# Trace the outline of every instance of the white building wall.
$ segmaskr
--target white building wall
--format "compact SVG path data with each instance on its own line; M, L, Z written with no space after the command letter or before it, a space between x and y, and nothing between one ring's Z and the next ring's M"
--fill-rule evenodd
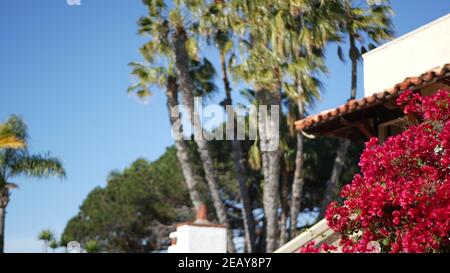
M176 244L169 247L168 250L169 253L226 253L227 249L227 243L226 239L227 237L227 229L223 227L196 226L190 225L184 225L177 228L176 232L173 233L169 236L172 238L176 238Z
M364 63L364 80L365 96L369 96L375 93L380 92L392 87L396 84L403 81L406 77L417 76L429 70L450 62L450 12L449 14L426 25L367 53L363 55Z

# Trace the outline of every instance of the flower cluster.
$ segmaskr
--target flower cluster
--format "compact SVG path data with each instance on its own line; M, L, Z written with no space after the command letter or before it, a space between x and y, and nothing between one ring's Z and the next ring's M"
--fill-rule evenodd
M299 250L300 253L325 253L332 252L337 250L337 247L326 243L321 244L319 247L314 246L317 244L313 241L311 241Z
M344 186L340 195L343 199L343 205L334 202L329 205L326 214L326 218L330 227L341 234L340 246L343 252L373 252L373 245L377 244L382 252L435 252L448 251L450 243L450 90L441 90L434 95L424 97L410 91L404 92L397 101L407 115L412 116L418 121L411 124L400 134L390 137L382 144L378 145L378 139L374 138L367 142L359 164L362 173L355 175L352 183ZM314 252L313 244L301 249L302 252Z

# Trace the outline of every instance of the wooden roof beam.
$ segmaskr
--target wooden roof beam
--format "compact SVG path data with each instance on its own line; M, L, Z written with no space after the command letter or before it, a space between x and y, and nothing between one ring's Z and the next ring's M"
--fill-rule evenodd
M450 79L448 78L443 78L445 79L441 79L440 82L448 86L450 86Z
M369 139L373 137L376 137L374 130L369 126L369 124L361 122L358 122L356 126L364 136L365 136Z

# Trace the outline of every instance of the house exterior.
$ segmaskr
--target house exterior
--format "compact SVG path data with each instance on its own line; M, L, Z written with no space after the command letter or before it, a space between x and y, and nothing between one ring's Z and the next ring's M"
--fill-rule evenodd
M207 218L208 213L206 205L202 204L198 209L196 219L195 221L187 222L178 224L176 231L171 233L169 237L171 240L171 245L168 249L168 253L227 253L227 227L223 225L211 223Z
M372 137L378 137L381 142L390 136L399 133L408 120L415 120L414 116L405 116L396 104L396 100L405 90L412 90L426 96L436 93L440 89L450 89L450 14L449 14L398 38L363 55L364 69L364 97L359 99L351 100L340 106L305 118L296 122L296 129L310 135L346 138L355 141L365 141ZM337 244L340 236L328 227L324 219L276 251L278 253L296 252L299 248L311 241L319 245L325 242L332 244Z

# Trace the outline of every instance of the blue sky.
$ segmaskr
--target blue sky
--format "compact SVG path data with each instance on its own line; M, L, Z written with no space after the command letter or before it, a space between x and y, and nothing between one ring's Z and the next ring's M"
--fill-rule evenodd
M141 60L137 48L146 40L137 35L136 20L146 12L140 0L81 0L81 6L68 6L65 0L36 1L32 0L2 0L0 12L0 34L2 38L0 45L0 121L4 120L11 114L21 115L28 124L31 137L30 147L33 152L50 152L63 160L68 176L63 182L56 179L39 180L21 177L13 179L21 187L13 192L7 211L6 226L6 252L40 252L41 246L36 238L39 231L45 228L50 228L60 235L68 219L74 216L87 193L96 186L104 186L106 177L111 170L122 169L140 156L153 160L159 157L172 142L163 93L157 91L147 104L138 103L135 98L127 96L125 92L130 83L128 62ZM394 23L397 37L450 12L450 2L446 0L392 0L395 12ZM335 45L330 45L327 54L327 63L331 74L324 80L325 88L323 98L311 112L314 113L341 104L348 98L350 66L337 60ZM360 71L358 96L362 96L362 65ZM218 59L215 52L209 50L205 53L213 61ZM217 101L223 97L222 93L217 96Z

